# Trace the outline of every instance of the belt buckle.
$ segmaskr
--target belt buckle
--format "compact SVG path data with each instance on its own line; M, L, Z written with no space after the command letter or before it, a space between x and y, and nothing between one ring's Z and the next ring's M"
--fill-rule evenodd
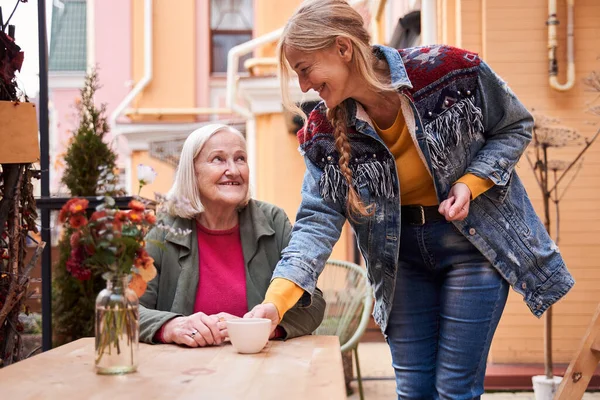
M420 221L420 225L424 225L426 221L425 217L425 213L424 208L422 205L417 206L419 207L420 215L421 219Z

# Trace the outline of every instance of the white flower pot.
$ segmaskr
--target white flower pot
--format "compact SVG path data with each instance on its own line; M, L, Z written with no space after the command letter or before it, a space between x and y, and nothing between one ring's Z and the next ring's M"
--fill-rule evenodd
M552 400L563 378L559 376L555 376L549 379L544 375L532 376L533 387L535 398L535 400Z

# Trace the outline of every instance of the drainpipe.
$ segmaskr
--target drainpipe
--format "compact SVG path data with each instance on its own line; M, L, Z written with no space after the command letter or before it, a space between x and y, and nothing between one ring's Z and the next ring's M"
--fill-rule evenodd
M144 75L137 83L134 88L130 91L110 115L109 122L110 125L113 130L113 141L120 133L117 120L126 107L139 95L152 79L153 73L152 67L153 53L153 42L152 37L153 29L152 25L153 7L153 0L144 0Z
M226 107L232 111L246 118L246 138L249 157L250 185L253 190L256 190L256 175L257 177L256 164L257 153L256 150L256 122L254 114L248 108L244 107L237 103L237 89L238 79L237 74L240 57L252 51L259 46L279 39L284 29L280 29L233 47L228 53L227 72L227 80Z
M560 84L557 77L558 71L558 66L556 58L556 51L558 46L557 39L557 26L559 22L557 18L557 0L549 0L548 5L549 16L547 21L548 29L549 84L554 89L560 91L566 91L570 89L574 86L575 80L574 47L574 23L573 19L574 9L574 0L567 0L568 15L567 30L567 80L564 84Z
M144 75L137 83L133 89L129 92L121 102L113 111L110 116L108 121L113 133L113 141L118 142L118 137L121 133L119 129L117 120L126 107L139 95L152 79L153 73L152 67L153 49L152 32L153 0L144 0ZM125 167L125 178L127 191L131 188L132 182L132 173L131 168ZM127 155L126 166L131 166L131 154Z
M87 62L88 71L94 68L96 63L95 58L95 0L87 0L86 9L86 27L87 35L86 40Z
M438 42L437 37L437 4L436 0L422 0L421 7L421 44L424 45L436 44Z
M283 31L283 27L277 30L236 46L235 46L229 50L227 60L227 82L226 107L236 113L248 119L253 119L254 117L249 109L238 104L236 100L238 79L236 78L240 57L251 52L257 47L263 44L269 43L280 38Z

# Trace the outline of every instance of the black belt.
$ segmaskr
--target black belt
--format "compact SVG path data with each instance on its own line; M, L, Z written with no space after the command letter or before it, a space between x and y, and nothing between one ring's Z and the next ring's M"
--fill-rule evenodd
M401 207L401 221L403 224L418 225L423 225L430 222L442 221L446 220L444 216L438 212L438 206L405 205Z

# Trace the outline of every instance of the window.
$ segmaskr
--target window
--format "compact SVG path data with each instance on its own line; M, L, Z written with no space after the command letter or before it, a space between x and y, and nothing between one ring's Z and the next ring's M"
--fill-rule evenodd
M253 0L211 0L211 14L210 18L211 30L211 73L227 72L227 55L229 50L236 45L246 42L252 39L253 17ZM243 65L244 61L252 56L252 54L248 54L239 59L238 71L244 71Z

